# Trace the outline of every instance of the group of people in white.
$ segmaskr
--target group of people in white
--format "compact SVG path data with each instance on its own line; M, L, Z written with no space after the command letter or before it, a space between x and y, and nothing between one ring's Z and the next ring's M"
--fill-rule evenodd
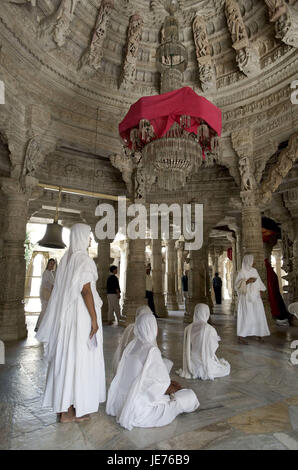
M44 352L48 365L43 403L43 407L51 407L57 414L61 423L80 421L90 419L90 414L98 412L99 404L106 401L106 388L101 311L102 302L96 290L97 269L87 250L90 243L91 228L84 224L75 224L71 229L70 246L60 262L51 294L39 325L36 337L44 346ZM137 309L135 323L128 326L124 331L114 355L112 366L114 377L108 390L106 408L107 415L115 416L119 424L130 431L134 427L157 427L169 424L180 414L194 412L199 406L199 401L193 390L183 387L169 377L174 362L162 356L157 344L158 327L156 319L149 307L144 305ZM187 379L213 380L230 374L230 365L226 360L217 358L216 353L220 339L214 327L208 323L210 315L209 307L205 304L197 304L194 311L193 323L185 328L183 348L183 367L175 372L180 376ZM260 293L265 288L256 270L252 267L253 257L249 255L244 257L242 269L236 278L236 286L239 296L238 321L237 329L240 342L245 342L244 337L252 335L262 337L270 334L268 328Z

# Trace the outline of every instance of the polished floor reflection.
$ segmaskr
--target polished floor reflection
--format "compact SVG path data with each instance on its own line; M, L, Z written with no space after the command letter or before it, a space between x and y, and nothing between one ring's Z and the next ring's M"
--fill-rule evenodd
M200 402L200 408L194 413L181 415L171 424L162 428L124 430L117 424L114 418L106 415L104 405L100 406L99 412L88 422L64 424L57 423L55 414L50 410L41 408L41 396L45 380L46 367L42 355L42 348L35 339L33 330L37 317L27 316L29 335L26 341L10 343L6 349L6 364L0 367L0 449L198 449L298 449L298 365L291 365L290 356L293 351L290 346L292 341L298 338L298 327L279 327L273 335L260 345L255 339L249 339L249 346L237 344L235 318L227 314L228 306L216 307L216 314L212 315L212 322L222 339L217 357L223 357L231 363L231 376L213 381L183 380L174 373L182 365L183 321L182 312L173 312L169 318L158 320L159 329L158 342L163 355L174 361L172 377L186 387L191 388L196 392ZM123 329L116 326L104 326L104 346L108 386L111 380L111 358Z

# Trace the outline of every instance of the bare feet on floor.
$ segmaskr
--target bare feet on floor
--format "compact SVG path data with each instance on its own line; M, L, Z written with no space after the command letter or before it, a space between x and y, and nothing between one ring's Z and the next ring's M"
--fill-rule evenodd
M257 339L260 343L264 343L264 339L261 337L256 337Z
M90 419L90 415L88 414L80 417L76 417L75 420L77 422L85 421Z
M249 344L244 338L240 337L238 337L238 343L241 344L248 345Z
M67 412L62 412L60 415L60 423L67 423L74 422L75 420L75 410L73 406L74 405L70 406ZM59 415L58 413L57 415Z

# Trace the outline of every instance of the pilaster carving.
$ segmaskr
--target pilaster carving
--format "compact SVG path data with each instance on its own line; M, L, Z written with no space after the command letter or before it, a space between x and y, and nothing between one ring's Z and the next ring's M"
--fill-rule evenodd
M226 0L225 7L225 13L229 30L231 35L232 45L236 52L236 61L240 71L242 71L245 75L250 76L256 75L260 70L259 58L256 50L254 49L249 40L248 35L240 10L240 8L236 0Z
M39 30L39 38L42 42L46 49L51 49L64 46L65 42L70 33L70 26L74 16L75 9L80 0L61 0L61 1L57 9L52 14L47 17L40 23Z
M278 160L274 166L269 170L269 174L262 183L261 188L263 202L269 201L271 197L273 192L278 188L282 181L286 176L292 168L294 164L298 157L298 132L290 137L288 146L280 152Z
M269 17L270 21L275 23L276 38L280 39L286 44L294 47L298 47L298 11L297 7L288 4L283 0L265 0L269 10Z
M79 69L85 66L88 66L92 68L96 71L101 68L101 62L103 55L103 46L106 35L107 29L109 22L111 11L113 7L113 0L102 0L99 10L95 28L92 36L91 43L83 54L80 61L79 65Z
M199 71L199 75L202 89L204 91L212 90L216 89L216 80L215 69L212 62L212 53L210 45L208 39L206 27L203 17L197 15L193 22L193 32L197 59Z
M142 31L143 25L143 21L142 17L138 14L134 14L130 18L128 30L126 52L122 73L120 79L120 88L126 89L130 88L134 85L136 78L136 67L139 47Z

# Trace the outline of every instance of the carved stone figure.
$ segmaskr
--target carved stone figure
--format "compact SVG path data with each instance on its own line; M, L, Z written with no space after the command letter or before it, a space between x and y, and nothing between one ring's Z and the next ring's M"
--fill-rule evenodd
M244 157L239 160L239 169L241 177L241 186L243 190L251 190L256 188L256 184L254 176L252 170L249 158L248 157Z
M23 176L34 176L38 166L41 162L42 158L40 146L40 143L37 138L34 137L29 140L27 147L23 168L23 173L22 171Z
M37 3L37 0L2 0L3 2L8 3L13 3L22 5L23 4L30 4L34 7L36 7Z
M211 53L211 48L209 44L205 23L203 18L197 15L196 16L193 22L193 32L199 71L200 80L203 91L206 91L213 88L216 88L215 70L212 61Z
M61 47L64 45L67 38L70 32L70 25L73 19L75 9L80 0L61 0L60 4L56 11L51 15L47 17L40 23L39 36L43 41L47 48L54 47Z
M246 29L243 20L238 3L234 0L226 0L225 11L227 21L233 44L233 46L236 50L241 49L246 46L249 46L249 41Z
M96 24L94 32L89 46L84 53L81 59L79 67L81 69L84 65L88 65L92 67L96 70L101 69L101 62L103 55L103 45L105 37L111 11L113 7L113 0L102 0L99 10Z
M121 171L123 180L126 184L129 195L132 195L133 191L133 181L132 176L134 168L133 160L126 149L123 149L123 153L121 155L119 154L111 155L110 158L111 164L120 171Z
M127 88L131 87L134 83L136 78L136 67L138 51L142 32L143 24L143 20L141 16L135 13L130 19L128 31L128 37L127 42L126 55L121 76L120 83L120 87Z
M271 22L274 22L287 12L287 5L284 0L264 0L267 5L269 9L269 17Z

